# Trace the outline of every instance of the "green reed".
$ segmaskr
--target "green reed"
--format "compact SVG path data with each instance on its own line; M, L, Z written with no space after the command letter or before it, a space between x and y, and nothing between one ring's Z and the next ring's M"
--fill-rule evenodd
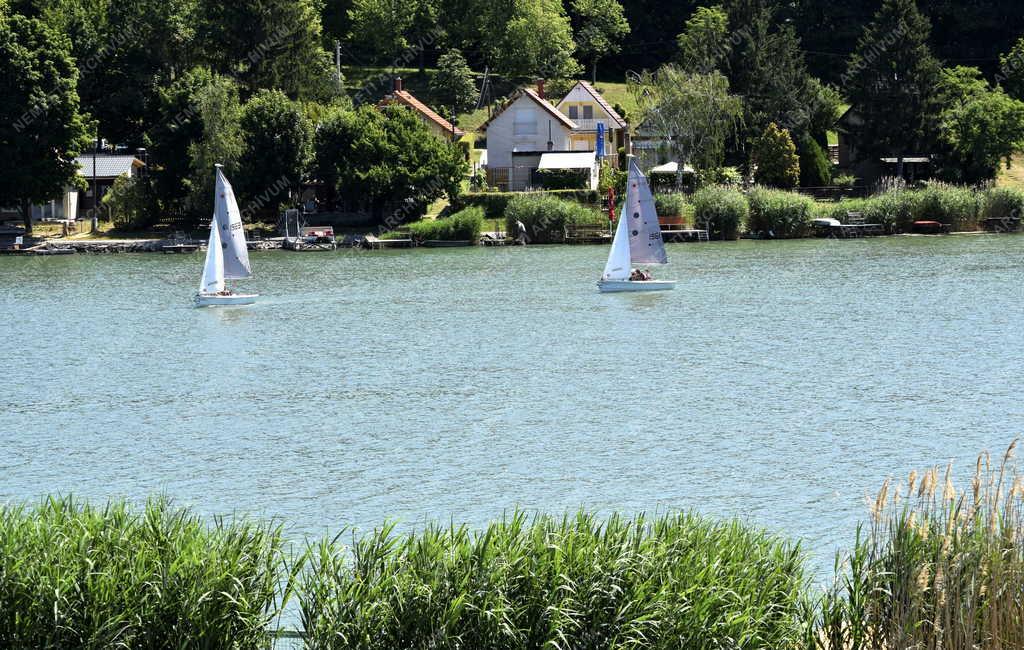
M1024 482L1012 467L1014 443L996 467L986 453L979 457L970 489L956 490L951 477L952 468L932 468L920 476L912 472L905 485L885 484L874 504L872 522L866 533L859 532L853 550L837 568L837 582L823 600L817 646L831 650L964 649L999 650L1024 647Z
M59 648L66 649L267 648L267 627L279 613L285 564L279 527L270 525L218 520L209 526L187 510L173 508L164 500L152 500L140 511L120 502L98 508L67 498L52 498L33 508L9 507L0 508L0 648L7 650Z
M603 521L582 513L561 518L514 513L476 533L464 527L430 527L417 534L396 535L390 525L354 542L350 549L326 539L310 549L310 559L298 590L308 649L462 648L468 649L613 648L798 648L804 640L807 610L803 556L799 547L736 522L713 522L691 514L629 519L615 516Z

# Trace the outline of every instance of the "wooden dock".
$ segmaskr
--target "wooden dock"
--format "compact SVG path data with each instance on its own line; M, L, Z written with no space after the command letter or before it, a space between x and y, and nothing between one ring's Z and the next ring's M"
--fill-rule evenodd
M608 228L604 226L582 225L566 225L564 228L564 234L565 242L569 244L606 244L612 242L612 236Z
M662 237L665 242L694 242L709 241L709 231L702 229L689 228L681 216L667 216L663 217L659 217L659 224L661 229Z
M366 235L361 242L361 247L371 250L380 250L388 248L412 248L417 246L417 242L411 238L382 239L372 235Z

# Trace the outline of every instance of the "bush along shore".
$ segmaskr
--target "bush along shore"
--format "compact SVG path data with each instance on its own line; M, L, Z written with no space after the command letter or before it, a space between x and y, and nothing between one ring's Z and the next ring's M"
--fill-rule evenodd
M452 525L399 535L390 524L345 546L338 538L313 541L300 550L283 544L280 526L238 519L206 522L159 499L135 509L119 502L99 508L68 498L50 499L35 507L7 506L0 509L0 646L6 650L46 648L266 649L290 599L303 627L306 647L321 649L535 649L558 648L870 650L905 648L971 648L999 650L1024 647L1024 479L1013 470L1013 445L998 462L982 454L969 488L957 490L950 467L929 469L883 485L865 526L852 533L852 549L837 556L834 580L825 592L812 584L799 544L737 521L717 521L690 513L600 519L587 513L558 517L514 512L478 531Z

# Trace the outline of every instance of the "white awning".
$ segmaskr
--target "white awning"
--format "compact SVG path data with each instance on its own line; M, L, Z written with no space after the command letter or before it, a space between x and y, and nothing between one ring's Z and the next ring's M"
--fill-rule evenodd
M927 163L931 162L931 158L922 156L909 156L903 158L904 163ZM883 163L893 164L897 164L899 159L895 157L884 157L880 159Z
M672 161L650 169L649 173L656 174L677 174L679 170L679 166L678 162ZM691 174L696 172L690 165L684 165L682 170L684 174Z
M538 169L592 169L596 161L596 154L593 150L586 152L575 152L543 153L541 156Z

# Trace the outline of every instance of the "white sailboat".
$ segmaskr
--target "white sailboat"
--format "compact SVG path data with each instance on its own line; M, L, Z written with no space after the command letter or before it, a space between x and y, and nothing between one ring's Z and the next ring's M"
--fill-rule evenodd
M195 306L228 306L253 304L259 295L234 293L228 289L225 280L232 279L245 279L252 275L241 217L232 187L222 172L221 165L216 165L215 207L205 263L198 293L195 297Z
M652 195L647 179L640 170L635 159L630 157L626 195L604 272L598 284L601 293L670 290L675 288L675 280L632 279L637 265L667 264L668 260Z

